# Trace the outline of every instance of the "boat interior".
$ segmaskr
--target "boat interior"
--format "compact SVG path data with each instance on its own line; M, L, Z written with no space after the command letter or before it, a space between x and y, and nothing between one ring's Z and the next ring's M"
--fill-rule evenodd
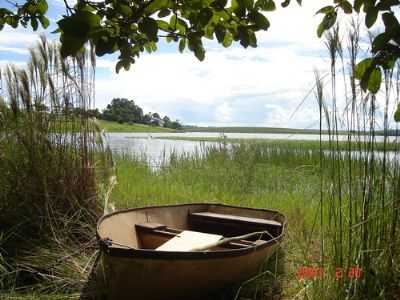
M202 245L211 245L206 251L220 251L236 249L241 249L263 245L276 238L282 234L284 223L284 217L277 212L264 210L256 210L219 205L201 205L170 206L155 208L150 208L121 212L101 221L98 228L99 235L116 242L113 246L118 247L122 245L144 250L175 251L191 251ZM215 243L225 238L236 237L255 232L264 232L253 236L228 242L221 245L215 245Z

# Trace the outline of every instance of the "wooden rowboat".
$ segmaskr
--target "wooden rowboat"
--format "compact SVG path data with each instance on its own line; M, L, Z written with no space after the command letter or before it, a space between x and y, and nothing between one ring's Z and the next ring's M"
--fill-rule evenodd
M272 254L283 237L287 220L281 213L269 210L238 207L219 204L205 204L201 203L138 208L119 211L102 217L98 222L97 233L102 254L102 262L108 299L166 300L191 299L207 299L208 294L225 287L239 283L257 274L263 264ZM215 239L246 235L255 232L262 232L245 240L235 240L219 245L215 245Z

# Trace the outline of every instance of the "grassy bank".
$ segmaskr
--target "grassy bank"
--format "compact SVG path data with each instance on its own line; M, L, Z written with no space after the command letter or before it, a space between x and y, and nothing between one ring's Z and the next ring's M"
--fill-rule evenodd
M98 120L99 123L101 127L102 128L108 132L175 132L177 131L169 128L166 128L141 124L132 124L112 122L113 121Z
M264 287L263 296L253 297L254 289L243 293L241 297L253 299L270 299L274 296L283 299L291 299L307 286L306 295L303 299L316 299L321 297L321 285L324 286L325 299L334 299L337 292L336 268L344 269L343 284L348 280L350 285L358 287L353 299L376 299L377 292L382 292L382 299L395 299L393 294L395 290L392 284L400 274L400 270L394 268L390 279L381 268L385 259L377 244L368 246L371 252L381 253L369 261L368 266L358 258L345 262L340 262L337 252L341 247L344 254L349 249L343 240L351 238L354 246L362 241L356 232L367 230L359 223L362 218L366 196L371 201L382 201L382 181L370 182L369 177L365 178L365 170L378 178L383 178L383 164L375 161L374 165L365 165L369 160L362 156L339 159L325 154L317 149L310 149L298 143L288 146L283 142L279 144L269 145L262 143L239 143L226 148L223 143L209 148L204 155L172 155L170 161L165 161L159 169L152 169L141 159L126 155L116 158L118 183L112 194L112 199L117 208L162 204L197 202L217 202L250 207L275 209L283 212L287 216L289 223L287 235L281 246L283 256L280 261L281 266L279 270L271 267L274 280L267 276L259 284ZM325 280L311 279L299 280L298 273L304 266L325 267ZM357 279L347 279L346 270L352 266L356 266L363 270L365 277ZM386 178L386 205L392 205L389 195L397 189L392 178ZM342 213L344 227L349 228L350 224L358 224L349 232L345 231L337 232L333 222L339 224L339 212ZM370 207L369 213L374 217L365 221L368 226L374 223L381 210L380 205ZM338 186L333 186L328 179L333 173L341 179L341 195L337 195ZM381 286L372 287L363 280L372 274L379 280ZM350 163L353 168L350 178L348 173L337 174L338 167L345 171ZM393 212L385 212L380 221L390 221ZM394 172L398 166L387 162L387 172ZM334 259L338 258L333 268L327 261ZM366 191L365 180L372 184ZM347 207L352 204L350 215ZM398 261L398 256L393 256L393 260Z
M264 287L265 296L256 299L268 299L273 296L281 296L285 299L290 299L303 287L303 283L296 279L298 268L315 260L314 254L318 252L318 246L314 242L318 237L317 231L312 229L317 216L319 194L318 151L287 149L282 148L268 149L261 145L242 144L230 152L222 147L209 148L205 157L195 156L174 156L158 170L151 169L143 160L128 156L121 156L116 159L118 183L111 196L116 207L121 208L160 204L199 202L216 202L249 207L277 209L287 215L289 222L289 231L285 240L281 246L285 257L281 262L285 271L276 273L277 278ZM245 292L240 296L253 298L251 292ZM265 284L272 278L264 278L261 284Z

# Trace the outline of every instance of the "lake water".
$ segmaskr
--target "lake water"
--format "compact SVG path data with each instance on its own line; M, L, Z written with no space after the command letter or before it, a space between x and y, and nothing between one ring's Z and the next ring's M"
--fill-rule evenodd
M153 167L157 168L161 162L169 159L172 152L178 155L195 153L196 152L201 155L207 147L217 145L218 142L191 141L181 140L162 139L163 137L208 138L216 138L221 137L221 133L211 132L186 132L182 133L108 133L106 137L111 150L116 153L127 153L138 156L143 156ZM237 133L225 133L226 138L243 139L264 139L287 140L319 140L320 136L315 134L259 134ZM398 137L389 137L389 140L392 142L398 139ZM322 140L329 140L329 135L323 135ZM379 136L375 138L378 141L383 141L383 137ZM347 140L347 136L338 136L342 140ZM394 153L389 154L390 159L394 159Z

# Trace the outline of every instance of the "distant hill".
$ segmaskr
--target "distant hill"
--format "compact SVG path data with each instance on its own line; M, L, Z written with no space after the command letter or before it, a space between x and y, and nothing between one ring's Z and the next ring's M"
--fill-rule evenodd
M133 124L121 123L110 121L103 120L99 120L97 121L101 124L99 125L108 132L176 132L176 130L156 126L152 126L143 124L139 124L135 123Z
M233 133L264 133L287 134L318 134L320 133L319 129L304 129L286 128L264 127L213 127L212 126L208 127L184 126L182 131L191 132L210 132ZM400 134L400 133L394 129L390 129L387 134L390 136L396 136ZM385 133L382 131L376 131L375 134L378 135L382 135ZM323 130L321 134L328 134L328 130ZM338 132L345 135L348 133L344 131L340 131Z
M212 132L235 133L272 133L295 134L319 134L319 130L315 129L301 129L285 128L263 127L207 127L185 126L184 125L183 130L187 132ZM326 131L322 133L327 133Z

